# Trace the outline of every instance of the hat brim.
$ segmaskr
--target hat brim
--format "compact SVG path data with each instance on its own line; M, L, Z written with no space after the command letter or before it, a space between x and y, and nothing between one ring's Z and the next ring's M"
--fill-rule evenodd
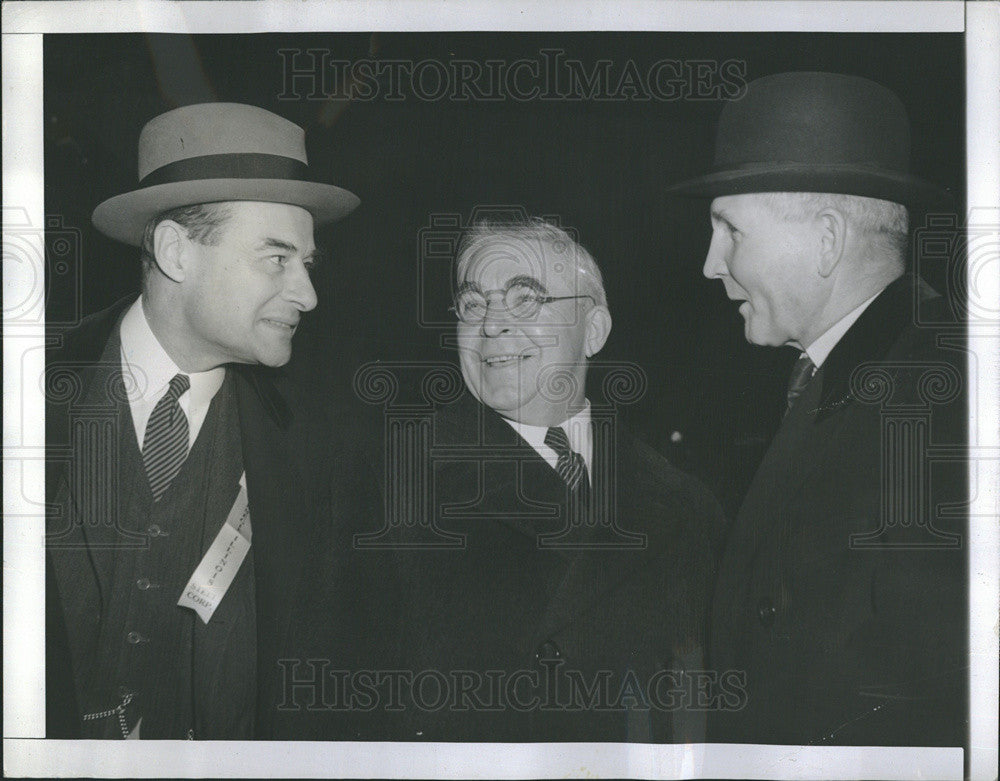
M317 226L341 219L354 210L360 203L360 199L349 191L333 185L304 181L276 179L208 179L160 184L118 195L106 200L97 206L92 217L93 224L103 233L116 240L135 246L140 246L145 227L150 219L167 210L195 204L230 201L253 201L288 204L302 207L311 213Z
M786 164L765 164L718 171L669 186L665 191L669 194L692 197L716 197L728 195L769 192L809 192L847 194L887 200L915 209L928 210L954 210L954 200L948 191L912 175L853 165L817 165L790 163Z

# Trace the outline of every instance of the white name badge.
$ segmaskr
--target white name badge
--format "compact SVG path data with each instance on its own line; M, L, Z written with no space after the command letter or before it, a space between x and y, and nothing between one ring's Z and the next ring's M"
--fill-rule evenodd
M207 624L226 593L251 547L251 531L250 514L244 473L240 479L240 491L220 531L186 585L177 604L192 609Z

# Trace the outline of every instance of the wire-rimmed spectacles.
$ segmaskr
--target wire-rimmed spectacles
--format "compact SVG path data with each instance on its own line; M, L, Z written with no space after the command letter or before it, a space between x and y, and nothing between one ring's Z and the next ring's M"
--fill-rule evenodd
M493 295L500 295L503 308L512 318L520 320L530 320L537 316L543 305L558 301L585 298L589 298L594 301L594 297L588 294L561 296L551 296L531 285L516 281L501 290L481 291L471 287L463 289L456 295L454 305L450 308L462 322L469 324L478 324L484 321Z

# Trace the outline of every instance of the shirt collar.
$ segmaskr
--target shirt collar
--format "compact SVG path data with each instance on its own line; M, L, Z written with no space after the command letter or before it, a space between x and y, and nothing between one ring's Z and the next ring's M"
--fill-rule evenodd
M566 433L571 447L574 451L582 455L589 473L591 471L592 451L591 408L589 400L585 400L584 408L575 415L558 424ZM503 419L526 441L537 451L541 454L554 453L545 442L545 437L549 427L527 424L504 417Z
M225 376L225 368L221 366L207 371L190 373L182 372L165 350L150 328L140 296L131 306L123 317L120 328L121 348L123 369L132 375L133 383L129 391L130 401L158 400L163 394L171 379L178 373L185 373L191 380L191 401L196 404L211 400L221 386Z
M880 290L848 313L834 324L804 350L818 369L824 363L831 352L844 335L857 320L865 310L878 296L882 291Z

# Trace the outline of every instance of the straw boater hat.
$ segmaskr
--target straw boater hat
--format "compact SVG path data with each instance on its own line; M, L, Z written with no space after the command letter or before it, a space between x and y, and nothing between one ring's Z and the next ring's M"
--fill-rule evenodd
M748 83L745 95L726 104L721 114L716 137L714 171L669 187L667 191L681 195L710 197L755 192L809 192L849 194L892 201L911 207L948 207L951 197L942 189L909 173L910 129L904 106L895 94L883 86L863 78L823 72L791 72L764 77Z
M222 201L257 201L297 205L309 211L317 225L343 218L361 203L354 194L342 188L313 181L309 175L302 127L256 106L231 103L208 103L182 107L155 117L142 129L138 146L139 188L104 201L93 211L93 224L102 232L119 241L139 246L147 221L162 212L182 206Z

